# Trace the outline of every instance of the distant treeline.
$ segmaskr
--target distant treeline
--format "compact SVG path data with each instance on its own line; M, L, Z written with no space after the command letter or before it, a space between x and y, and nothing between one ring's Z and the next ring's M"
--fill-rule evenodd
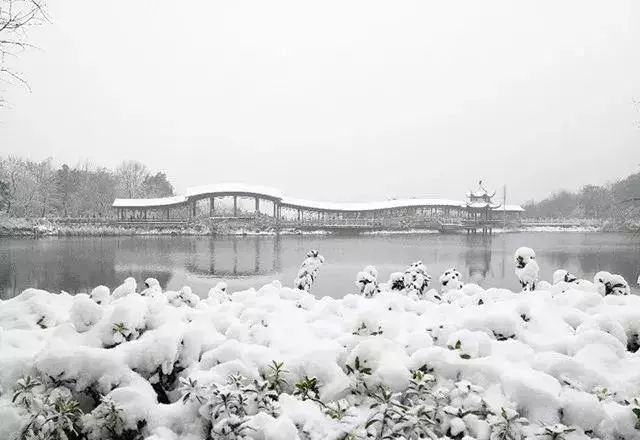
M65 163L56 169L51 158L41 161L36 161L10 156L0 158L0 213L14 217L104 217L112 214L111 208L114 198L161 197L173 195L173 187L163 172L151 173L144 164L136 161L124 161L114 170L85 163L71 167Z
M561 191L539 202L532 201L525 203L526 216L534 218L579 218L624 220L640 220L640 173L635 173L617 182L601 186L593 185L587 185L577 192Z

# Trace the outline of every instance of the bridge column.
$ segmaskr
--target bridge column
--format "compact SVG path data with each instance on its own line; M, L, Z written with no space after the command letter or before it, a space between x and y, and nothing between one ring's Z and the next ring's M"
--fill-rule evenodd
M275 200L273 200L273 204L274 216L276 231L277 235L279 232L279 225L281 213L281 207L279 203ZM275 249L274 247L274 251L275 253Z
M301 209L298 208L297 211L297 219L299 223L301 220Z
M166 220L169 220L170 218L170 208L166 208L165 211Z
M215 196L211 196L209 199L209 204L210 217L214 217L215 213Z
M259 217L260 213L260 199L259 197L255 197L255 216L258 217Z
M237 197L235 194L233 197L233 216L236 217L237 217Z

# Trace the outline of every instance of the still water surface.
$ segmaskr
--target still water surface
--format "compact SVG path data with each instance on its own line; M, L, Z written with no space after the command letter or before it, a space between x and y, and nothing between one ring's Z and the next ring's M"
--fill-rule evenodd
M437 234L344 236L149 237L0 239L0 298L5 299L15 296L27 287L36 287L51 291L86 292L98 284L117 286L129 275L141 282L148 277L157 278L163 287L175 290L187 284L203 297L217 281L225 280L232 290L257 287L276 279L290 286L307 249L319 249L326 259L312 293L340 297L355 292L354 275L366 265L371 264L378 268L380 281L386 281L391 272L400 271L415 260L423 260L434 278L451 266L460 270L465 278L486 287L497 286L518 289L512 263L514 250L523 244L536 250L542 278L549 280L555 268L564 268L581 277L591 279L599 269L621 274L634 286L634 293L640 293L635 283L640 271L640 234L557 232L523 232L496 235L491 237Z

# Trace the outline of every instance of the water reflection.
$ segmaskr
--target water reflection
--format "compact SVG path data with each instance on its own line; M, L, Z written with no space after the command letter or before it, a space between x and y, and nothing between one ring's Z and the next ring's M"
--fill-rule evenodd
M485 286L500 286L517 290L518 284L513 272L513 252L518 246L527 245L536 249L542 279L550 279L554 270L561 267L590 280L599 269L622 274L629 282L635 282L640 270L640 236L620 234L540 233L515 233L488 237L478 236L432 234L396 236L286 236L210 237L139 237L93 238L0 239L0 298L6 299L29 287L38 287L53 291L86 292L99 283L114 287L129 275L141 281L148 277L156 277L165 288L176 289L186 284L202 295L219 280L226 280L232 289L256 287L278 278L286 285L291 283L307 250L313 248L320 249L326 260L314 289L315 294L339 297L355 291L354 274L370 263L378 268L381 281L387 279L391 272L402 270L413 261L423 260L434 277L450 267L455 267L465 275L467 280Z
M465 265L467 268L467 279L471 282L478 283L487 278L491 268L491 263L492 251L491 247L492 243L492 236L476 236L476 237L469 235L467 238L467 245L468 249L465 253Z
M192 252L188 254L185 263L186 271L194 275L219 278L229 278L261 276L277 273L280 269L280 249L279 244L280 240L278 236L266 238L259 236L248 239L244 237L232 237L226 240L211 239L201 245L196 245Z

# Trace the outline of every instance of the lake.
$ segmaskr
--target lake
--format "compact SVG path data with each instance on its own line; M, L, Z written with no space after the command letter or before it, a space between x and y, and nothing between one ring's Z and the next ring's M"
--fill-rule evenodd
M62 290L72 293L86 292L98 284L117 286L128 276L134 276L140 284L148 277L157 278L165 289L177 289L187 284L201 296L206 296L208 289L221 280L227 281L232 291L259 286L277 279L290 286L308 249L319 249L326 260L312 291L315 295L339 297L356 292L355 276L365 265L373 265L379 270L379 281L386 281L391 272L404 270L412 261L423 260L435 281L444 270L454 267L461 271L465 280L477 283L484 287L520 288L514 273L513 254L517 247L525 245L535 249L541 270L541 278L550 280L554 269L564 268L578 276L591 280L596 271L605 270L623 275L633 287L635 293L639 293L636 283L640 269L640 235L616 233L544 232L501 233L490 237L446 234L373 235L353 236L327 235L235 236L167 236L42 238L38 239L0 238L0 299L14 297L29 286L56 292Z

